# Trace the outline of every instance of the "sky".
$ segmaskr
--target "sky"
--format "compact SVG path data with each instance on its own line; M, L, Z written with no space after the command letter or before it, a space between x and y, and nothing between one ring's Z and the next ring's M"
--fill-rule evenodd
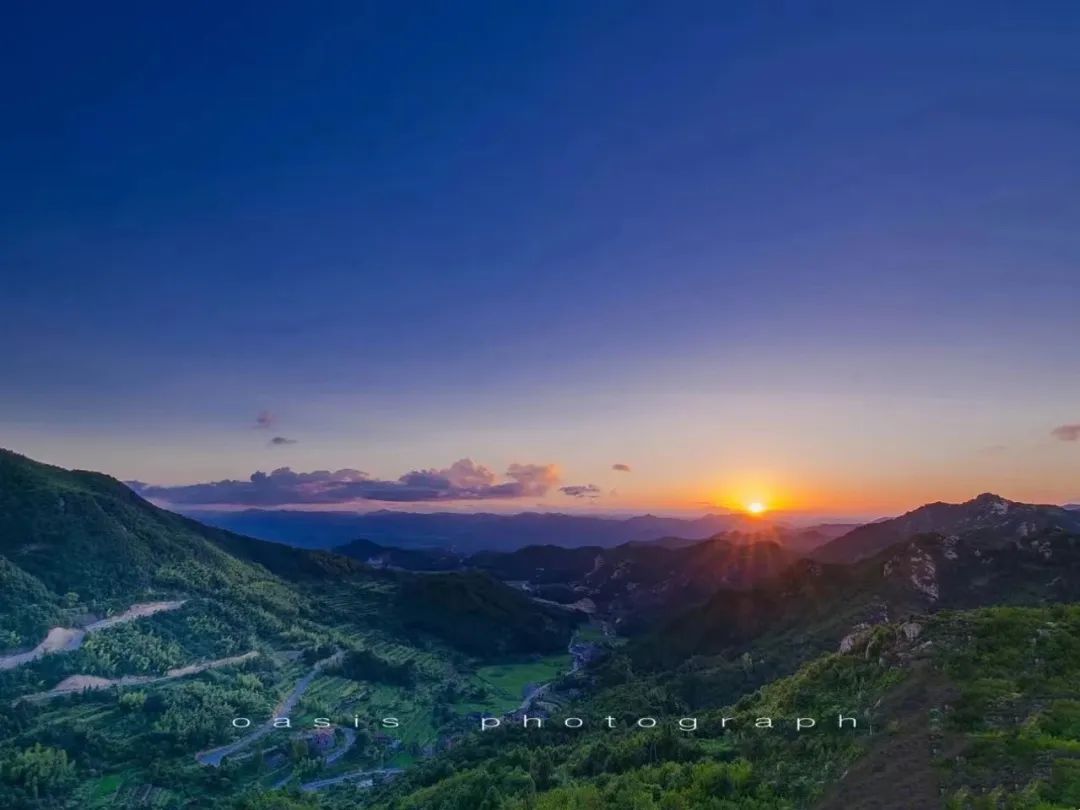
M1080 11L1066 3L765 4L761 3L190 3L165 9L151 4L26 4L10 11L0 36L4 106L0 113L0 341L0 445L58 465L105 470L164 503L359 508L708 511L762 501L773 508L871 516L992 491L1022 501L1080 500L1080 47Z

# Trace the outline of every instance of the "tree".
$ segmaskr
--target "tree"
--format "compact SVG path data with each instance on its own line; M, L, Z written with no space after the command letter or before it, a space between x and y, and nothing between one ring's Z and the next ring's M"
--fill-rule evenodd
M542 791L547 790L553 786L554 780L555 765L551 751L547 749L541 749L533 754L530 770L531 775L536 785L537 789Z
M76 774L76 768L63 750L43 746L39 743L30 748L17 752L6 761L0 769L4 782L25 788L34 799L57 794L73 782Z
M479 806L478 810L501 810L503 807L503 798L496 787L492 784L488 789L483 800Z

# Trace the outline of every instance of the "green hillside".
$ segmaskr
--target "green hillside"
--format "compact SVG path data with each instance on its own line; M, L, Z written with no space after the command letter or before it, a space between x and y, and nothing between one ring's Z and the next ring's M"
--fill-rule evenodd
M283 785L347 770L408 761L457 731L463 720L456 706L482 704L491 696L478 672L504 654L536 656L567 648L578 616L549 608L488 577L429 576L371 569L360 562L325 552L304 551L215 530L155 507L118 482L100 474L61 470L3 451L0 455L0 776L5 807L77 808L218 806L272 783ZM340 737L340 757L328 761L306 749L313 717L332 717L337 725L359 717L353 737ZM278 713L295 715L301 727L247 741L248 732L232 727L232 717L250 717L256 730ZM394 740L377 738L379 717L400 717ZM235 751L197 761L195 755L233 741L242 743ZM473 644L469 629L483 633L484 645Z
M483 573L458 574L437 574L409 580L403 584L397 606L397 613L406 627L434 634L446 639L459 648L479 657L487 657L536 651L551 652L566 650L569 632L583 617L569 610L535 604Z
M0 628L12 632L14 619L35 603L64 605L71 616L81 612L104 615L139 601L182 595L204 595L242 605L271 624L296 616L301 610L295 594L290 592L263 567L226 551L222 544L229 536L155 507L137 496L121 483L97 473L72 472L34 462L7 451L0 451L0 555L19 571L25 598L8 605L0 617ZM27 642L44 635L55 615L40 615L36 623L20 622L20 641Z
M604 690L573 713L594 720L583 729L494 730L382 790L372 806L386 810L448 810L471 807L541 810L767 808L1013 808L1056 810L1075 807L1080 784L1076 755L1080 742L1080 605L1034 608L994 608L937 614L922 621L880 625L845 654L829 653L725 706L692 711L654 684ZM630 729L639 712L655 715L662 704L669 721L657 730ZM696 732L680 731L672 720L690 714L699 720ZM838 715L857 718L857 729L836 729ZM795 717L816 718L814 729L795 730ZM775 718L772 729L755 728L756 718ZM610 713L619 721L610 731L599 720ZM720 731L725 716L731 718L728 732Z

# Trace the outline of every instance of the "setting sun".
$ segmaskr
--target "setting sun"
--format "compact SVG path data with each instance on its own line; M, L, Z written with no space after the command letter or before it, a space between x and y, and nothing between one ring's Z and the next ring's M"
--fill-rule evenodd
M766 508L765 504L761 502L756 501L748 504L746 510L752 514L761 514L765 512Z

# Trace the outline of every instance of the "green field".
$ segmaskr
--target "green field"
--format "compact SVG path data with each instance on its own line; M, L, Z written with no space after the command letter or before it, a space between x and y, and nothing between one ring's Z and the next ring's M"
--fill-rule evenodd
M489 697L482 702L463 702L455 705L455 710L462 714L477 712L498 716L515 709L522 704L527 686L551 682L570 670L571 658L568 653L564 653L520 661L503 663L479 667L473 679L487 689Z
M598 623L593 621L582 625L575 631L575 642L590 643L599 644L609 640Z
M120 774L111 774L102 777L94 784L90 788L91 801L99 801L107 799L113 796L125 778Z

